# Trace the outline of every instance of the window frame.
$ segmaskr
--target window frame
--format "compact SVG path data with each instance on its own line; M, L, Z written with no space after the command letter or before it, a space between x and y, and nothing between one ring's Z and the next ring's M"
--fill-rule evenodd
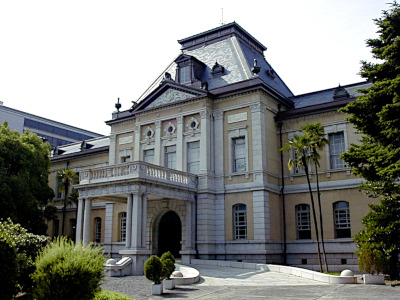
M127 226L127 214L126 212L122 212L120 213L119 214L119 241L122 242L126 242L126 232Z
M344 161L340 158L340 154L345 152L346 151L345 140L345 136L343 131L337 131L339 132L334 132L328 133L329 147L329 168L332 169L341 169L346 167L346 165ZM336 153L336 149L339 145L332 143L332 141L340 141L341 147L342 148L339 150L343 150L339 153ZM337 136L340 135L340 139L334 137Z
M236 240L247 240L248 236L248 232L247 211L247 205L243 203L239 203L232 206L233 226L233 239ZM244 217L244 220L239 220Z
M143 161L147 163L154 164L155 150L156 149L153 148L149 149L144 149L143 152ZM146 158L150 158L148 157L152 157L152 161L151 162L147 161L146 162ZM145 154L150 152L151 150L153 153L153 155L151 156Z
M334 223L335 239L346 238L351 238L351 226L350 207L349 202L340 200L334 203L333 204L333 217ZM340 207L338 206L342 204L346 204L348 206L346 207Z
M296 231L297 239L299 240L303 240L312 239L311 226L311 216L310 205L303 203L302 203L295 206L296 222ZM307 231L307 234L303 233ZM305 219L308 221L304 222ZM303 216L306 215L306 218Z
M229 173L232 174L228 177L231 178L231 175L246 174L246 177L249 172L249 152L248 147L249 143L248 140L248 136L246 128L246 126L241 126L243 127L229 129L228 140L229 138L229 145L228 149L229 153L229 161L230 159L229 168ZM245 151L244 155L245 161L246 170L244 171L235 171L234 164L235 160L234 155L234 147L233 140L237 138L244 138L245 143L244 147Z
M168 145L164 146L164 165L166 168L175 169L176 169L177 159L177 148L176 144L174 145ZM174 151L168 151L168 148L171 148L174 147ZM173 157L174 157L174 161L169 159ZM170 163L171 161L171 165L169 165Z
M101 243L102 227L102 221L101 217L98 217L94 218L94 241L97 243Z
M198 141L191 141L186 143L186 170L188 173L197 174L199 173L200 167L200 140L196 140ZM191 150L188 149L197 149L198 153L197 160L193 161L188 160L191 158ZM197 163L197 170L192 171L191 165L196 165ZM189 148L191 147L189 146L194 144L198 144L198 147L196 148Z

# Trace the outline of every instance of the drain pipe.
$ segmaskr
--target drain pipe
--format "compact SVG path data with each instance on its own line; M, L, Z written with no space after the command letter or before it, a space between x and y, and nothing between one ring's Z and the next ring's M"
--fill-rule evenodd
M286 215L285 198L284 187L285 189L284 172L283 155L283 151L280 151L281 169L281 184L280 195L282 199L283 220L283 264L287 266L287 238L286 219ZM282 135L282 128L283 122L279 121L278 122L279 129L280 143L280 148L284 147L283 146ZM279 112L281 107L279 105Z
M195 203L194 201L195 213L195 229L194 240L195 254L195 258L198 259L199 257L198 253L197 236L198 235L197 232L197 195L195 195L194 197Z

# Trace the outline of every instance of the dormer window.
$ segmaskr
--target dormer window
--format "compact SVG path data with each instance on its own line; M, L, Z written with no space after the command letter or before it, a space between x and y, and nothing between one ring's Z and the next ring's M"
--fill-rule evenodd
M223 66L217 63L219 62L216 61L214 66L213 66L211 74L215 77L215 76L219 76L223 75L223 74L225 70Z
M188 66L184 66L179 68L179 82L182 83L186 83L191 82L191 68L188 64Z
M194 57L188 55L182 54L175 62L177 65L177 76L176 81L182 84L192 84L197 83L199 88L201 87L201 75L205 66L202 62L198 60Z
M350 96L346 89L345 88L340 86L340 83L339 86L334 90L333 94L333 98L336 100L340 100L349 98Z

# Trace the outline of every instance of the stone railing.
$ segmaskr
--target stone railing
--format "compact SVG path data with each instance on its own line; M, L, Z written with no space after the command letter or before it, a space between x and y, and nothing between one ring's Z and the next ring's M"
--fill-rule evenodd
M192 174L167 168L154 165L142 162L133 162L127 163L83 170L82 169L79 175L79 185L100 183L124 180L146 180L193 189L197 189L197 176Z

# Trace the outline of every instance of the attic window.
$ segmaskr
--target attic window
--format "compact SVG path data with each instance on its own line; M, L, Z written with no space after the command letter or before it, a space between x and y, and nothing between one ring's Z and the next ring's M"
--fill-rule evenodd
M273 79L275 78L275 74L274 70L270 67L267 71L267 75Z
M349 94L346 89L340 86L340 85L334 90L333 94L333 98L336 100L346 99L349 98Z
M213 66L211 74L214 76L221 76L224 72L225 70L223 66L217 63L219 62L216 61L214 66Z
M191 77L190 74L191 68L189 64L188 66L184 66L179 68L179 82L182 83L187 83L191 81Z

